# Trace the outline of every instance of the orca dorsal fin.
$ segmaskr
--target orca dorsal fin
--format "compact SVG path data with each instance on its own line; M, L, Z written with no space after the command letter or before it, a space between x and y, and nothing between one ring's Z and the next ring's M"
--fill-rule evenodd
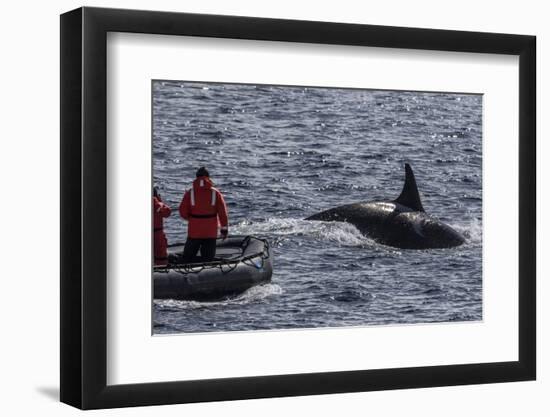
M407 162L405 165L405 170L406 174L404 186L402 191L398 198L394 200L394 202L410 208L415 211L424 211L418 191L414 174L410 166Z

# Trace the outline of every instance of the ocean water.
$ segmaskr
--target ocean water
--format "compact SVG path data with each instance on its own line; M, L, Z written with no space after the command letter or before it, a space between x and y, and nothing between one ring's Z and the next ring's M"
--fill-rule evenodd
M153 300L153 333L209 332L470 321L482 320L482 95L187 82L181 81L154 81L152 85L153 105L153 178L174 214L164 223L169 243L186 241L186 225L176 211L199 166L207 166L215 183L225 196L230 218L229 234L252 234L269 239L274 252L274 271L271 284L255 287L234 298L216 302ZM413 167L425 210L466 235L467 243L452 249L406 250L380 245L363 235L351 224L304 221L305 217L334 206L361 201L394 200L403 187L405 161Z

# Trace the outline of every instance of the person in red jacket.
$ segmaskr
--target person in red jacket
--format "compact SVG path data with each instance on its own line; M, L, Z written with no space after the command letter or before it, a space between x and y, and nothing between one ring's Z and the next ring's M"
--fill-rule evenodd
M167 241L163 228L163 219L168 217L171 213L170 207L163 203L156 187L154 187L153 204L154 226L154 266L164 266L168 264Z
M188 221L188 237L184 247L183 262L189 263L197 261L197 254L200 249L201 256L200 261L205 262L211 261L215 258L216 244L216 239L218 236L218 228L220 228L220 233L225 240L228 234L228 223L227 208L223 196L220 191L213 187L213 183L206 168L202 167L196 172L196 178L193 183L192 188L185 193L179 207L179 211L182 218Z

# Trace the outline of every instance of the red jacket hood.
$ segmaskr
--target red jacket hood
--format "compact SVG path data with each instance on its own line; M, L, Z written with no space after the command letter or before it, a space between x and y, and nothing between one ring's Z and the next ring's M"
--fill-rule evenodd
M196 189L201 189L210 190L213 186L213 184L209 177L203 176L196 178L193 182L193 188Z

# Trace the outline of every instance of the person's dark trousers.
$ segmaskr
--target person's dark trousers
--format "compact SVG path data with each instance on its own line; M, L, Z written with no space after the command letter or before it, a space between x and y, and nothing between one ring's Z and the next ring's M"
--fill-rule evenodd
M215 256L216 248L216 238L206 239L200 239L188 238L185 244L184 249L183 255L182 259L183 263L204 262L208 262L213 260ZM200 249L201 255L200 257L196 256Z

